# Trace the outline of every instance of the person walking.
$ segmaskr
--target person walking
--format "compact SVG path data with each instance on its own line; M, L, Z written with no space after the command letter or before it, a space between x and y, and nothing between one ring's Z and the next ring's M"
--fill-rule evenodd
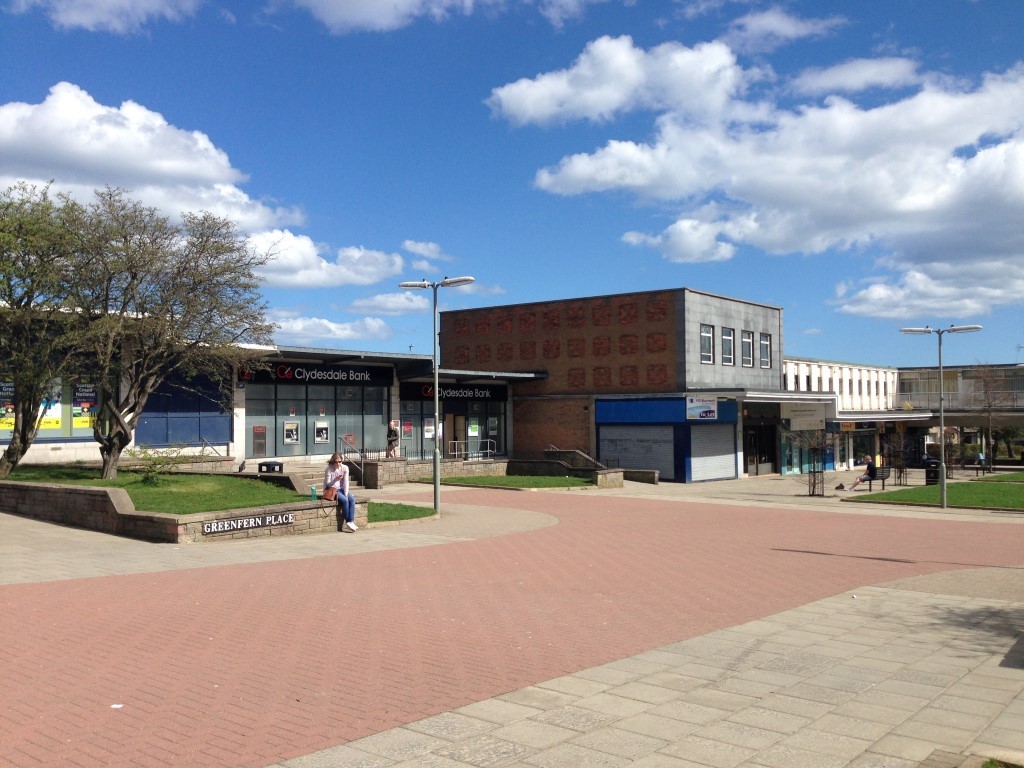
M398 458L399 434L397 422L393 420L389 424L387 432L387 451L386 456L389 458Z
M355 522L355 497L350 491L350 475L349 468L343 462L339 453L335 452L330 458L325 470L324 483L324 490L331 489L335 490L337 502L337 512L344 520L344 527L353 532L359 529Z

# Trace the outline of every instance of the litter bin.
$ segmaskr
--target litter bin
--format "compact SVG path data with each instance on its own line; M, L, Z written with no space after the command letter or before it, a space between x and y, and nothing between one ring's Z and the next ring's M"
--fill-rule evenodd
M925 485L934 485L939 484L940 480L941 462L936 459L929 459L924 462L925 470Z

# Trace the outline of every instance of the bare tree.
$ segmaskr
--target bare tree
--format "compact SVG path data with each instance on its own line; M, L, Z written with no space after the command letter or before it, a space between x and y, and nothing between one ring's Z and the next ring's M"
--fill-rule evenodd
M80 325L87 352L96 368L99 411L92 430L101 450L104 478L116 477L118 459L130 441L149 396L173 373L187 378L201 374L220 382L229 392L234 368L252 362L259 354L244 345L268 343L273 325L266 321L266 308L255 272L267 259L252 250L232 222L209 213L185 214L180 225L129 197L123 189L97 191L95 202L82 211L77 248L79 275L74 284L75 316Z
M809 460L807 464L808 472L799 479L806 482L808 496L824 496L826 488L835 477L827 473L825 467L825 457L827 452L830 448L835 456L837 452L838 436L823 430L802 430L794 431L783 428L783 443L788 443L806 453Z

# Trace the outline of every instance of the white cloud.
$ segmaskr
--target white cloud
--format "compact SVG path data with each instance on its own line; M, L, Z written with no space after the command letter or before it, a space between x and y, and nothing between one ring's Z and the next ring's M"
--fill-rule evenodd
M1020 303L1024 294L1024 231L1018 225L1024 215L1024 64L1001 74L988 74L972 85L921 72L906 59L857 60L801 76L793 89L771 87L751 96L755 79L737 66L729 51L686 49L705 62L716 62L729 77L716 78L717 94L703 110L670 98L655 73L653 52L638 51L627 38L603 38L590 44L572 67L494 90L491 106L515 123L605 118L640 109L657 109L649 142L611 139L593 151L569 155L536 173L535 183L541 189L565 196L618 190L678 208L677 218L660 232L627 232L624 242L656 249L668 260L683 263L726 260L744 245L779 254L865 251L877 257L861 271L879 283L844 285L835 302L846 312L887 315L895 311L915 313L926 304L969 315L981 307ZM830 92L919 84L914 93L863 106ZM603 84L580 74L599 70L612 72L612 60L632 62L629 73ZM791 106L772 99L799 89L814 93L816 101Z
M407 291L400 293L383 294L355 300L350 307L350 311L357 313L370 313L386 315L398 315L417 312L426 312L432 310L432 297L426 292Z
M555 26L560 26L567 20L582 15L588 5L605 2L609 0L514 0L291 0L292 5L306 10L332 32L338 34L360 31L387 31L403 28L423 18L438 22L457 14L470 15L478 8L501 9L509 5L519 4L537 7L542 15ZM631 4L631 0L625 0L626 4Z
M678 263L691 263L724 261L732 258L736 250L733 244L718 239L721 229L719 225L703 222L693 219L680 219L668 227L661 235L652 236L636 232L628 232L623 237L624 242L634 245L642 245L656 248L670 261Z
M273 336L278 344L311 345L318 342L361 341L379 342L388 339L393 332L384 320L368 317L353 322L341 323L323 318L295 316L284 312L272 313L270 319L279 327Z
M624 112L637 109L668 110L700 122L718 115L742 86L742 71L728 47L720 43L706 43L690 48L677 43L665 43L647 51L637 48L629 36L612 37L604 36L589 43L570 68L525 79L494 89L487 102L493 112L517 124L546 124L579 119L607 121Z
M921 78L918 73L918 64L912 60L904 58L882 58L878 59L856 59L828 68L813 68L806 70L793 80L792 87L799 94L816 95L842 92L853 93L873 88L899 88L920 84Z
M333 259L325 258L326 248L315 243L311 238L284 230L271 230L251 236L250 243L257 251L270 254L271 260L260 272L269 285L298 287L325 288L347 285L371 285L400 274L405 266L401 255L352 246L339 248Z
M101 105L80 87L64 81L54 86L41 104L13 102L0 105L0 154L5 160L0 172L0 183L5 187L21 179L41 186L53 179L55 189L66 191L83 200L91 199L93 190L107 186L126 187L135 198L175 216L184 211L206 210L233 219L245 232L276 225L301 223L303 218L299 210L274 207L251 199L238 185L246 180L246 175L232 166L226 152L217 147L206 134L171 126L162 115L130 100L117 107Z
M204 0L12 0L10 7L13 12L20 13L39 8L60 28L81 28L91 31L103 31L117 33L137 32L148 23L160 19L176 22L194 14Z
M723 38L734 50L751 53L772 51L781 46L801 38L825 36L835 28L846 23L844 19L837 17L825 19L803 19L790 14L777 7L765 11L753 12L733 21L728 32Z
M409 253L413 253L434 261L444 261L449 262L454 261L454 258L444 252L442 248L439 244L431 242L424 242L409 240L405 240L402 244L402 248Z

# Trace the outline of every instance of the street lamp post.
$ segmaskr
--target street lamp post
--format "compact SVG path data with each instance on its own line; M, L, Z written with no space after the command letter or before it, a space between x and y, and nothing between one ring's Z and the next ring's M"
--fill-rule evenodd
M475 277L467 276L449 278L445 277L442 281L431 282L426 280L400 283L400 288L407 289L433 289L433 384L434 406L434 446L433 459L434 513L438 514L440 510L440 443L441 431L439 417L439 358L438 303L438 289L442 287L452 287L469 284L475 281Z
M945 509L947 505L947 492L945 452L944 413L944 385L942 351L942 343L943 335L947 333L959 333L974 332L982 330L982 325L972 325L952 326L942 329L933 329L928 326L920 327L902 328L900 333L911 334L937 334L938 340L939 413L939 439L940 461L939 473L940 491L940 508Z

